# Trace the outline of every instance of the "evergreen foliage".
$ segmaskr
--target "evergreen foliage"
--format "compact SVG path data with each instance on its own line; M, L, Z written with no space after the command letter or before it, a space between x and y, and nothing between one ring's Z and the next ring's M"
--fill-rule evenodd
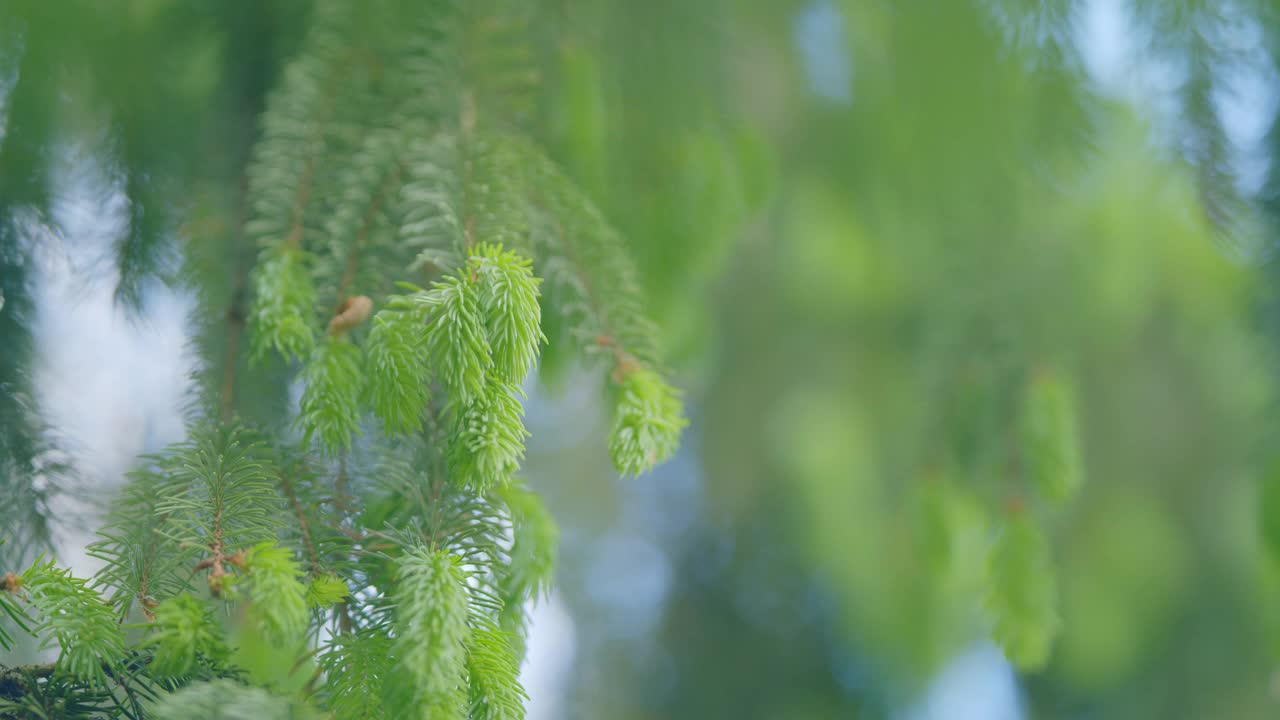
M993 618L993 638L1003 646L1010 659L1022 669L1041 669L1048 661L1053 640L1059 628L1055 580L1048 554L1048 546L1040 528L1018 509L994 542L988 564L989 581L986 606Z
M1068 39L1086 3L962 0L926 4L454 0L271 0L250 12L237 3L21 1L0 6L0 401L0 650L32 639L57 662L0 671L0 718L522 718L527 697L518 680L531 606L551 591L560 532L540 497L519 478L529 436L523 410L530 379L553 380L573 356L606 385L608 459L619 476L638 476L674 456L688 421L662 346L689 354L698 322L681 323L727 260L723 334L713 334L718 373L706 409L707 496L741 532L718 570L699 535L687 555L702 584L672 601L687 611L723 585L735 612L669 613L682 648L694 623L725 653L737 641L777 687L802 674L835 685L833 666L855 650L910 687L974 637L992 638L1019 671L1050 674L1057 659L1083 676L1097 648L1070 644L1071 613L1098 606L1129 643L1148 608L1089 596L1087 572L1176 584L1187 570L1157 553L1089 537L1099 506L1168 539L1205 530L1117 491L1163 471L1215 481L1249 474L1229 461L1245 453L1220 418L1253 419L1268 386L1254 366L1242 271L1202 248L1210 231L1243 243L1263 225L1230 167L1231 145L1217 100L1238 48L1224 39L1235 22L1280 48L1274 11L1263 2L1126 2L1159 58L1180 68L1178 161L1140 153L1149 138L1119 103L1094 97ZM193 350L199 359L185 440L137 461L89 551L103 569L79 579L49 560L54 500L76 481L34 397L31 367L37 237L54 236L58 153L74 144L90 145L127 201L123 231L110 243L119 305L142 312L156 282L178 284L195 297ZM857 82L814 104L807 78L787 76L793 19L813 8L841 18L833 64L857 67ZM694 671L742 678L738 664L704 660L690 641L675 688L737 698L739 715L834 716L806 695L795 708L717 689ZM824 665L787 667L801 652L759 653L768 641L811 642L775 610L805 606L837 630ZM1263 542L1280 557L1280 473L1261 485ZM763 136L722 116L770 105L761 124L792 157L776 166ZM1144 444L1117 441L1161 411L1168 386L1185 390ZM1280 163L1273 162L1256 203L1275 216ZM1190 480L1163 503L1208 504ZM1248 543L1214 536L1197 563ZM760 572L780 555L805 577ZM1202 466L1167 445L1203 444ZM668 701L690 717L717 716L699 704ZM742 578L777 580L762 601ZM1235 509L1236 483L1210 500ZM736 632L751 613L769 632ZM1204 439L1177 415L1203 416ZM735 61L743 37L761 54Z
M90 587L88 581L71 576L69 571L57 568L52 561L38 559L21 577L14 588L7 590L12 594L19 594L27 604L34 622L33 633L41 638L46 647L57 647L61 649L58 659L58 670L90 684L107 685L106 670L119 665L125 654L124 636L108 604Z
M1064 377L1044 370L1030 381L1024 408L1024 446L1026 450L1029 476L1041 494L1053 503L1061 504L1073 496L1083 482L1077 423L1074 388Z
M146 646L154 649L150 666L151 671L159 678L181 678L191 675L202 662L216 667L227 659L228 653L224 637L211 608L192 595L182 593L157 604L152 613L154 618L147 628Z
M464 676L466 646L470 633L468 621L468 597L464 574L456 559L447 553L420 548L402 556L398 563L398 593L395 598L396 638L394 647L400 671L408 682L390 689L390 706L395 714L402 717L441 718L465 718L464 696L461 689Z
M619 391L612 456L627 475L643 472L672 454L684 423L677 393L661 375L654 326L647 320L625 246L585 195L539 150L530 128L538 76L527 14L515 3L315 0L290 51L239 151L240 159L201 177L176 175L217 212L233 211L243 222L184 225L180 282L191 284L199 301L196 346L203 363L185 440L139 461L89 552L105 565L93 580L76 579L45 559L5 577L0 593L0 643L9 648L16 632L30 632L61 653L54 673L20 700L32 704L56 689L63 707L84 706L83 717L172 718L522 718L527 697L518 680L528 606L549 591L559 533L537 496L515 478L525 455L524 387L558 317L579 328L554 340L609 359L605 372ZM147 276L160 274L161 239L174 228L140 173L128 184L138 228L118 246L122 300L140 307ZM0 473L56 472L36 439L0 458ZM47 530L28 525L11 537L26 549L47 541ZM292 384L301 390L296 408L261 401ZM25 287L3 278L10 308L25 302ZM34 5L19 14L35 33L43 19ZM556 298L544 296L542 276L556 278ZM1 361L17 365L6 332ZM211 24L231 20L210 7ZM3 417L34 417L25 407Z
M161 720L303 720L322 716L258 688L248 688L227 680L215 680L191 684L159 700L149 710L147 716Z
M482 621L480 625L474 628L467 644L466 672L469 691L469 717L487 720L510 720L523 717L527 696L518 681L519 666L510 644L509 636L501 631L490 621Z

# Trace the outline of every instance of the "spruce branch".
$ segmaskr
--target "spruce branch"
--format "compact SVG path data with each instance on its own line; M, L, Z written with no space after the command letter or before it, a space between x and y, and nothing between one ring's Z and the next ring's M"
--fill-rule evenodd
M395 596L396 636L393 647L397 660L397 670L409 681L405 687L392 688L393 705L399 717L417 717L426 720L465 718L465 697L458 692L465 679L465 645L469 636L467 591L463 571L453 557L442 551L421 547L408 551L398 562L398 584Z
M252 621L267 640L278 645L293 647L301 643L305 635L308 621L308 590L301 580L303 574L290 551L269 541L261 543L244 553L237 563L244 571L242 579L237 582L237 590L244 586L249 602L249 614Z
M184 569L189 571L192 552L162 532L170 525L171 516L159 509L168 488L168 481L159 473L160 457L149 458L150 464L127 474L128 482L115 500L96 541L88 546L88 555L104 562L96 577L97 586L110 593L122 623L136 600L145 615L149 620L158 601L190 588Z
M159 678L183 678L192 675L202 663L217 666L226 661L230 652L212 611L205 603L191 595L183 594L168 599L155 606L142 647L153 651L149 670Z
M305 384L298 421L304 432L303 443L308 446L313 438L318 439L321 450L332 457L350 449L353 436L360 434L359 422L362 412L360 397L363 386L363 355L360 347L344 336L329 336L315 351L303 372Z
M1041 495L1056 505L1062 505L1077 493L1083 482L1083 464L1078 436L1075 388L1069 377L1048 368L1041 368L1030 379L1024 395L1021 435L1029 478Z
M470 720L523 720L528 696L518 680L519 663L512 648L512 637L500 630L491 621L481 620L471 631L467 643L466 673L469 690Z
M78 683L75 697L122 717L306 717L318 703L333 717L520 718L527 698L517 679L528 605L550 588L558 531L539 499L514 478L526 450L522 386L548 340L543 331L544 311L571 315L582 346L608 360L619 398L611 449L620 468L637 473L673 451L681 424L678 394L663 382L626 248L575 186L527 146L516 128L530 117L536 75L524 14L500 4L318 1L312 23L267 105L245 177L236 241L254 247L255 264L233 247L230 298L202 296L209 338L224 338L223 359L185 442L169 447L134 473L91 552L106 563L91 585L42 569L34 576L0 576L0 609L62 643L72 622L47 609L57 594L96 608L78 615L75 641L62 644L70 674L51 670L46 683ZM232 418L257 369L237 375L240 355L259 360L268 352L284 357L305 385L295 420L304 446L286 453ZM388 296L389 285L404 268L429 271L423 286ZM142 660L127 654L122 637L140 615ZM364 425L366 413L377 418L392 440ZM336 460L332 479L309 464ZM284 682L270 668L293 668ZM46 699L28 687L24 702ZM192 586L202 573L209 592Z
M309 564L309 571L312 576L319 576L322 570L318 551L312 537L310 527L297 493L286 472L281 469L276 472L281 488L298 525L302 540Z
M374 415L380 420L388 434L400 434L420 429L430 394L430 352L427 339L428 314L409 298L396 296L389 299L386 307L375 315L365 346L367 359L367 398Z
M483 393L475 396L457 415L455 439L450 447L450 468L456 481L481 493L508 481L518 468L525 452L525 440L529 435L522 421L523 409L521 404L524 394L518 385L499 379L496 373L489 373Z
M0 617L6 617L25 633L31 632L28 618L19 603L19 594L22 584L22 576L10 571L0 576ZM13 648L13 638L0 623L0 648L7 650Z
M185 547L202 547L208 554L196 564L196 570L207 570L210 592L219 597L231 579L227 565L242 556L243 549L274 537L279 523L275 516L280 507L262 442L256 435L238 425L222 426L205 424L194 427L188 440L176 446L162 467L169 474L156 510L173 518L160 532Z
M526 608L529 604L548 594L555 574L559 541L559 529L538 495L529 490L523 483L517 482L495 489L494 493L500 503L505 507L511 523L511 541L507 555L507 563L498 587L502 602L500 628L510 634L513 647L518 657L523 655L523 639L527 624Z
M418 295L418 302L431 310L432 321L427 336L428 348L451 400L464 407L485 393L485 378L492 360L492 351L480 305L481 289L465 278L449 276L434 284L431 292Z
M351 246L346 251L346 259L343 271L338 283L338 295L340 304L347 296L355 279L361 256L368 244L370 232L388 201L397 194L405 169L396 139L388 139L376 134L371 136L369 142L375 146L366 151L374 157L366 161L372 166L372 171L380 171L385 176L375 182L372 194L367 196L358 190L367 186L369 177L349 178L342 184L349 190L333 216L330 226L330 234L335 242L342 242L349 231L350 220L347 215L360 217ZM353 172L371 172L354 163ZM360 213L356 208L364 208Z
M313 709L273 694L261 688L245 686L230 680L221 679L194 683L164 697L150 708L150 720L319 720L320 714Z
M610 436L610 453L616 470L625 475L637 475L668 459L677 450L680 433L686 425L680 393L661 377L657 363L656 328L645 315L636 273L619 238L585 194L534 145L513 139L511 152L531 165L533 204L543 214L542 231L534 234L540 241L544 272L551 278L560 304L572 322L574 334L587 354L606 353L611 360L610 377L615 388L614 419ZM602 279L608 284L609 296L600 294L597 284Z
M359 635L345 634L332 637L319 658L321 667L329 681L330 694L328 704L335 720L378 720L387 716L384 704L385 684L394 672L393 640L380 627L362 631Z
M1058 614L1056 581L1050 561L1047 541L1040 527L1030 518L1026 509L1019 504L1011 508L1007 521L991 548L988 560L988 582L985 606L992 621L992 636L1015 665L1024 670L1038 670L1048 662L1053 640L1059 631L1061 620Z
M311 321L315 295L304 238L307 209L312 200L320 157L325 150L325 136L350 64L342 61L347 51L342 31L349 9L341 3L321 3L304 51L287 67L281 87L272 95L263 116L263 137L256 146L248 173L253 203L252 217L245 228L264 248L263 260L254 274L255 303L249 320L253 326L254 355L260 359L270 350L286 357L301 358L309 354L314 343Z
M251 263L246 262L247 248L241 246L248 244L248 238L244 228L248 220L249 205L248 196L249 190L247 177L242 176L237 197L239 215L232 240L232 266L231 270L232 282L229 300L224 315L226 341L223 356L223 375L219 390L219 420L225 424L232 422L235 404L236 378L242 342L247 322L247 310L246 303Z
M35 615L34 634L42 639L42 649L58 646L61 650L55 668L81 680L102 685L108 684L104 666L115 667L126 655L124 636L115 618L110 603L104 602L100 595L91 588L88 581L72 576L69 570L57 568L52 561L37 560L22 576L19 591Z

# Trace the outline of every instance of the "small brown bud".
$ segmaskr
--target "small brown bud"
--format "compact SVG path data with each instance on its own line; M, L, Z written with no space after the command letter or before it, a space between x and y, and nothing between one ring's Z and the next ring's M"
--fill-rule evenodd
M1006 513L1011 517L1017 517L1023 515L1027 510L1027 503L1024 497L1020 495L1012 495L1006 499L1005 505Z
M615 354L615 367L612 374L613 381L617 384L622 384L629 375L641 369L640 363L632 357L625 353L619 352Z
M371 313L373 305L372 301L368 296L361 295L346 298L341 304L329 324L328 331L330 335L339 335L347 332L365 321Z
M0 576L0 588L9 594L17 593L21 586L21 578L13 572L7 572L2 576Z

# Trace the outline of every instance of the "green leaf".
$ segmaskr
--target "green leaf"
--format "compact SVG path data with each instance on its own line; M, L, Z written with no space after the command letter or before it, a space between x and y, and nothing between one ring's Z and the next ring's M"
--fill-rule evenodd
M485 624L472 630L467 646L466 667L469 691L470 719L475 720L521 720L524 716L528 696L518 680L519 664L513 651L510 637L491 625Z
M312 709L275 695L263 689L239 684L229 680L214 680L191 684L158 700L151 708L147 717L153 720L301 720L318 719L321 715Z
M523 424L522 392L518 386L491 376L487 382L484 394L473 396L472 401L460 413L454 440L450 448L450 468L456 481L482 494L493 487L505 484L516 471L524 455L526 438L529 434Z
M638 368L626 373L614 411L614 421L609 440L609 448L615 469L622 475L637 475L670 458L677 449L681 432L688 422L683 416L683 405L678 391L670 386L655 372Z
M254 274L255 299L249 318L249 330L254 357L260 360L269 352L274 352L286 358L301 359L310 354L315 344L313 323L315 295L305 253L295 248L282 248L269 254L259 265Z
M433 290L421 298L421 302L433 308L432 321L428 333L428 345L440 379L447 389L452 402L465 406L486 392L485 376L492 363L492 353L480 305L480 289L467 280L451 276L433 285Z
M1260 481L1260 492L1261 496L1259 504L1261 529L1264 545L1274 560L1280 563L1280 461L1273 461L1271 466L1263 475Z
M41 649L61 647L57 663L58 669L84 681L104 685L108 682L103 668L118 665L125 655L124 637L112 607L82 579L72 576L69 570L56 568L52 561L37 560L21 577L22 589L36 615L35 635L41 639Z
M1023 417L1024 425L1023 431L1028 470L1031 479L1042 495L1053 503L1062 504L1074 496L1083 482L1081 450L1078 438L1075 390L1069 379L1054 371L1042 370L1031 379L1026 392Z
M469 637L468 612L469 601L462 570L455 558L446 553L420 547L411 550L398 560L398 577L394 594L396 630L394 649L397 660L397 672L402 678L389 688L392 708L396 710L395 717L412 717L424 720L462 720L465 716L465 698L458 688L465 686L466 643Z
M477 246L469 260L481 287L480 308L483 313L493 359L493 370L507 382L519 384L524 380L537 360L539 345L547 341L540 328L541 310L539 303L539 278L534 277L531 262L512 251L504 251L502 247L485 243Z
M332 637L321 656L321 666L324 670L329 691L329 707L336 720L379 720L386 717L383 699L385 681L393 672L392 640L378 628L368 628L357 634L345 634Z
M150 668L158 677L179 678L189 676L198 669L201 660L215 666L225 661L229 654L222 631L208 606L192 595L182 594L158 603L153 612L154 620L146 626L147 634L142 646L152 649L153 653Z
M321 574L315 576L307 587L307 601L309 606L313 607L324 608L342 601L350 596L350 590L345 581L335 575L329 574Z
M295 648L301 645L306 633L308 622L308 589L302 582L303 573L292 552L267 541L251 549L244 557L245 574L236 585L237 589L247 586L247 594L250 602L249 616L266 639L281 646Z
M343 337L331 337L318 348L303 373L305 384L298 421L304 432L304 444L309 444L313 438L318 439L321 449L332 457L350 449L353 436L359 434L359 422L361 414L360 398L363 382L361 365L363 358L360 348Z
M532 492L520 482L514 482L506 486L497 488L495 494L507 508L511 519L511 545L508 553L509 561L499 585L502 604L499 620L502 631L510 633L510 642L517 658L524 657L524 638L527 628L527 608L529 604L547 595L554 580L559 546L559 528L538 495Z
M390 435L420 430L429 397L430 372L426 314L403 299L392 298L388 307L374 315L371 330L365 344L369 405Z
M986 607L993 624L992 635L1012 663L1020 669L1030 671L1041 669L1048 663L1054 640L1060 629L1056 580L1050 561L1047 541L1040 529L1023 511L1018 511L1010 518L993 545L988 560L988 579Z

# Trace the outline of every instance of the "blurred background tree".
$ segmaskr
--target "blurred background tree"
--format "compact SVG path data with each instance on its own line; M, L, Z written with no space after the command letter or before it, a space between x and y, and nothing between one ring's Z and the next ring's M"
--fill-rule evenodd
M1280 628L1280 472L1275 471L1276 223L1280 221L1280 137L1272 129L1280 102L1280 17L1268 1L959 0L881 3L858 0L560 0L530 5L531 63L540 80L530 126L627 238L695 420L682 456L650 478L614 482L602 445L596 381L580 373L551 326L541 369L547 391L534 398L529 475L563 528L559 595L574 623L574 660L566 671L566 716L627 719L965 717L923 702L938 674L993 638L1013 664L1021 715L1029 718L1271 717L1277 706L1275 649ZM10 67L0 171L6 213L34 212L50 203L49 155L71 136L99 143L118 158L133 210L114 251L121 302L146 312L148 283L165 282L186 222L231 217L264 95L297 45L309 2L188 4L136 0L108 8L97 3L28 4L25 29L7 24ZM31 419L39 399L13 390L0 399L13 502L44 518L50 485L25 483L48 438ZM20 389L31 262L1 241L0 384ZM201 281L230 299L244 250L229 232ZM254 402L283 404L279 388L266 383Z

